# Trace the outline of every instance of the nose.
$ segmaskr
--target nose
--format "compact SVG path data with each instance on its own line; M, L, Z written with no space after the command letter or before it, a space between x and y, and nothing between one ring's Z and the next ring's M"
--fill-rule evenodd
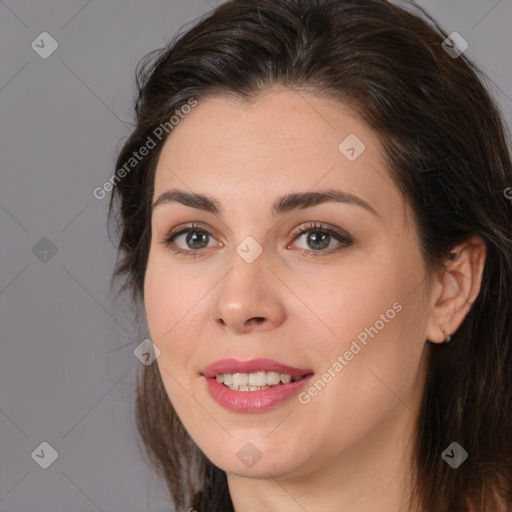
M255 261L248 263L235 252L234 252L230 269L214 290L210 312L211 319L223 331L239 334L249 333L255 331L266 331L276 328L284 322L286 314L284 306L282 284L267 267L262 253Z

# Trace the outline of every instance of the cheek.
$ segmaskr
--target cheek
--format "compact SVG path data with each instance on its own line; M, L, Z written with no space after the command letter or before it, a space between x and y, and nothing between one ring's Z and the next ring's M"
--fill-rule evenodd
M416 272L401 259L389 256L381 257L378 265L367 261L348 266L346 271L340 270L336 279L324 280L322 284L311 287L311 280L305 281L297 289L297 295L307 297L307 305L315 314L311 321L306 319L303 323L317 326L316 333L312 335L311 342L315 347L315 358L320 376L331 368L330 374L326 375L326 380L334 373L333 384L327 384L331 391L325 394L325 398L339 399L329 393L349 393L343 400L355 407L364 396L368 401L367 406L384 398L389 394L371 370L380 375L390 384L396 383L400 387L407 386L414 381L414 370L421 354L421 343L415 343L411 325L416 317L416 306L411 303L410 291L418 281ZM350 399L359 396L353 404Z
M193 305L197 301L196 297L201 292L195 287L191 286L177 275L175 270L171 269L165 261L157 256L150 256L146 271L144 283L144 303L149 328L155 342L159 340L164 341L170 337L171 331L174 332L179 326L180 320L184 318Z
M301 397L300 408L309 416L315 418L315 427L333 440L328 449L337 450L364 437L368 432L388 423L390 417L402 413L409 414L403 403L414 409L419 362L419 354L404 346L409 316L405 304L392 310L394 294L390 293L370 306L366 303L354 304L347 300L345 313L341 317L335 327L337 335L327 344L317 343L315 352L319 362L317 378ZM381 319L381 313L387 321Z
M392 305L403 300L404 294L403 289L394 266L381 261L379 266L364 262L343 266L337 272L325 273L314 279L310 276L298 280L295 276L294 291L297 297L302 298L307 308L299 304L304 311L302 322L316 327L317 335L314 340L331 352L345 351L355 337L379 321L378 327L382 328L380 315L388 313L385 319L393 321L397 315Z
M201 288L199 283L192 282L183 276L178 274L175 267L171 267L165 257L161 257L157 254L148 260L144 284L144 303L149 331L153 342L161 350L157 361L166 389L170 397L174 402L174 395L179 395L182 389L176 381L183 382L190 376L186 374L190 369L189 364L193 359L193 355L197 350L198 328L201 324L197 318L200 313L201 299L207 292L207 288Z
M179 382L183 381L185 362L189 356L178 345L180 339L179 335L180 321L184 314L182 310L184 298L182 294L177 294L176 285L172 278L155 259L149 259L147 267L144 285L144 304L148 326L152 342L159 348L160 354L156 360L166 392L173 405L179 400L180 388ZM182 298L178 302L177 297Z

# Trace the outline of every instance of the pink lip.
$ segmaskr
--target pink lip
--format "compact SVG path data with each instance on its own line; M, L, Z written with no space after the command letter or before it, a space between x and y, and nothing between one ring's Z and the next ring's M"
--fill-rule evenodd
M254 359L247 361L241 361L231 358L216 361L204 368L202 374L208 379L214 378L217 374L234 373L253 373L259 371L272 371L289 374L293 377L297 378L314 372L309 369L301 369L285 365L273 360L267 359Z
M308 383L314 375L312 371L292 367L267 359L256 359L244 362L233 359L223 359L216 362L204 368L202 377L205 381L210 394L215 401L228 410L241 413L264 412L284 402L300 392ZM286 373L301 379L294 382L276 385L264 390L256 391L234 391L215 380L216 374L231 373L253 373L260 370L265 371L275 371L281 373Z
M216 402L225 408L235 412L246 413L263 412L273 408L289 399L300 392L308 383L313 378L313 374L311 374L299 380L288 384L282 384L258 391L235 391L228 388L214 379L206 379L204 376L200 377L205 380L209 393Z

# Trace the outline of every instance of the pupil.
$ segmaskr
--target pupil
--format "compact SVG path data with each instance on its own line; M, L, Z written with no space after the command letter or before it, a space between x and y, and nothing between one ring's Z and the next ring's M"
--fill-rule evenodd
M325 248L329 246L330 237L330 233L315 232L311 232L308 236L308 243L316 250ZM187 236L187 244L192 244L199 243L199 247L194 248L202 248L206 246L208 242L207 240L208 234L204 232L196 231L190 232ZM315 249L315 244L317 244Z
M190 243L194 244L197 240L198 238L202 238L202 241L205 242L204 244L199 247L194 247L197 248L201 248L206 246L207 244L207 233L203 232L195 231L194 232L190 232L187 236L187 244L191 244ZM199 237L195 236L199 233L200 233Z
M315 249L315 250L324 248L328 247L330 239L330 234L328 233L315 232L311 232L308 236L308 243L313 242L313 245L318 242L321 241L322 244ZM321 233L320 236L317 235Z

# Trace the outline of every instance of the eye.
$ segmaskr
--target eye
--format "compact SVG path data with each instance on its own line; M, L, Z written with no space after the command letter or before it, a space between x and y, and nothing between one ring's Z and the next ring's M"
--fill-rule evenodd
M311 249L298 248L301 254L311 256L325 256L338 251L353 244L352 238L344 231L329 227L324 226L319 223L309 223L294 230L290 236L292 237L294 242L299 239L305 236L305 241ZM200 256L204 253L203 249L214 247L221 247L223 244L219 242L209 245L213 238L209 231L197 224L185 226L179 226L166 235L160 243L167 247L174 253L193 257ZM338 242L337 247L331 247L333 241ZM182 238L182 247L176 242ZM291 244L286 247L291 249Z
M305 243L309 248L299 248L302 254L317 256L327 255L338 251L342 248L352 245L353 241L347 233L341 230L325 227L318 223L311 223L296 229L292 234L295 240L305 237ZM330 247L333 240L338 242L338 246L334 248Z
M209 238L212 236L209 232L197 225L193 224L184 229L177 228L171 231L161 242L164 246L169 247L173 252L189 256L196 256L200 255L201 250L208 247ZM183 237L184 237L182 243L185 247L181 247L175 242ZM222 244L220 242L211 246L218 246Z

